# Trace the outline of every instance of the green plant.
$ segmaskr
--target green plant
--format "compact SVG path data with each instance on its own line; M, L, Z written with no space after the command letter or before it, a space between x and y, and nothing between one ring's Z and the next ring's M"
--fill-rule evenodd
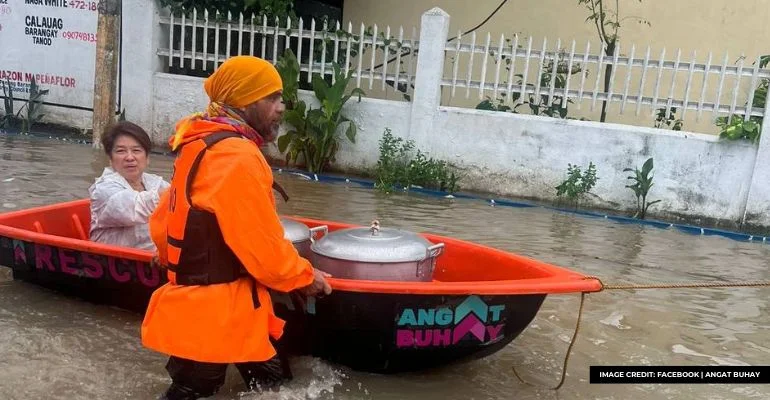
M625 186L632 190L636 196L637 200L637 209L634 216L644 220L647 210L650 206L661 201L662 200L657 200L650 202L647 201L648 194L653 185L653 177L651 174L653 167L653 158L651 157L643 164L641 172L639 169L624 168L623 172L634 172L635 174L626 178L631 180L635 183Z
M506 112L515 112L515 110L506 104L503 98L494 99L494 100L487 96L487 98L478 104L475 108L481 110L495 111Z
M450 171L449 167L445 161L427 157L427 155L418 149L414 158L409 163L407 173L409 186L429 188L452 193L457 190L457 177L455 173Z
M731 119L726 116L716 118L715 124L721 128L719 137L722 139L733 140L748 140L754 143L758 143L761 133L761 129L764 117L752 116L747 120L743 115L733 114ZM751 100L752 107L760 108L764 109L770 84L770 79L762 78L758 85ZM760 68L765 68L770 61L770 55L764 55L759 58L759 64Z
M295 54L291 49L286 49L280 58L276 62L276 68L281 76L283 85L282 98L287 110L294 109L300 101L298 98L298 94L300 74L300 66Z
M581 167L577 165L568 164L567 177L561 184L555 187L558 197L565 197L576 205L583 196L588 193L595 185L598 179L595 166L591 161L584 173Z
M518 106L528 105L533 115L544 115L559 118L567 118L568 112L568 105L574 101L564 98L562 89L566 87L567 76L580 73L584 70L580 64L575 64L570 68L565 52L561 51L556 58L556 71L554 75L554 59L548 60L545 64L539 78L542 90L539 97L529 93L527 101L517 102L521 98L521 93L511 93L511 100L516 104L512 107L505 105L506 93L502 92L496 100L488 97L477 105L475 109L509 112L517 113ZM506 64L505 68L508 72L511 67L511 57L506 55L500 55L501 61ZM523 74L514 74L518 81L514 84L517 88L522 86ZM550 99L548 94L552 79L555 93ZM490 56L495 57L495 51L490 51ZM504 81L500 86L506 86L508 82ZM512 39L506 39L508 43Z
M412 187L419 187L455 193L458 189L456 174L445 161L430 158L418 148L413 158L411 153L415 148L414 142L410 140L406 141L402 138L392 135L391 130L387 127L379 143L379 149L380 153L375 174L375 188L383 192L389 193L399 189L407 190Z
M333 63L334 83L330 84L318 74L314 74L312 79L313 91L321 106L317 109L308 108L306 104L298 98L296 82L299 75L299 64L292 51L286 51L277 64L277 68L288 88L282 96L287 104L284 120L295 128L278 138L278 150L287 154L287 163L296 163L301 156L308 171L315 173L323 172L329 162L333 162L340 145L337 131L343 124L349 124L344 135L354 144L357 130L355 123L342 114L342 109L351 97L357 95L359 103L365 93L359 87L345 93L352 73L344 74L337 63Z
M405 141L403 138L394 136L389 128L386 128L382 137L379 142L379 158L377 164L375 175L375 188L384 192L391 192L395 190L398 185L408 185L408 176L407 174L409 162L409 154L414 148L414 141Z
M743 116L737 115L733 115L732 120L728 124L728 117L718 117L716 123L721 129L719 136L721 139L734 140L746 139L756 144L759 140L761 131L762 118L753 116L749 120L745 120Z
M41 120L44 115L41 111L43 104L43 97L49 93L48 89L41 90L33 77L31 80L28 99L23 104L19 111L14 113L14 106L13 91L11 87L11 82L7 79L3 86L4 100L4 115L0 122L0 127L6 127L15 128L21 125L20 133L29 133L33 125ZM21 113L26 110L25 114Z
M296 163L297 159L308 160L307 154L312 138L316 136L307 118L307 106L305 102L299 99L298 94L300 70L299 64L292 50L286 49L277 62L276 67L282 79L283 85L282 99L286 107L284 114L284 121L295 128L277 139L280 152L286 152L286 164Z
M4 114L0 122L0 128L11 127L15 124L16 120L18 117L14 111L14 105L13 92L10 81L7 77L6 82L2 82L2 85L4 97Z
M162 7L168 7L172 12L188 11L197 8L199 12L205 9L211 11L218 11L223 14L220 18L226 18L227 11L237 16L241 12L245 16L253 14L260 17L264 16L284 19L288 16L294 17L292 0L230 0L226 1L218 0L159 0Z
M26 106L26 118L22 118L22 133L28 133L34 124L40 121L45 114L41 114L41 110L43 101L43 97L49 93L49 89L40 90L36 83L34 76L31 80L29 96L27 101L18 112L21 112Z
M670 114L667 108L663 107L656 110L656 118L654 124L654 128L662 128L669 127L675 131L680 131L683 125L683 120L675 117L677 111L676 107L670 107Z
M589 12L589 15L585 21L594 23L598 35L603 45L605 56L610 57L614 56L617 48L617 42L619 38L618 32L621 27L621 23L628 19L636 20L638 23L651 26L650 22L640 17L632 16L620 17L619 0L614 0L614 10L612 7L612 0L578 0L578 5L584 5ZM605 68L604 77L604 93L609 92L609 87L612 75L613 64L607 64ZM600 122L605 122L607 113L607 102L605 99L602 103ZM637 0L640 4L642 0Z

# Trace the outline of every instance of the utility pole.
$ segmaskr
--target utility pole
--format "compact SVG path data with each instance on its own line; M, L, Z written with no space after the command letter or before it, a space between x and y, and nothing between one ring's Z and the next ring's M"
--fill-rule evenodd
M95 67L92 129L93 148L101 148L100 142L103 132L114 122L116 101L118 49L118 36L122 6L122 0L100 0L98 6L98 18Z

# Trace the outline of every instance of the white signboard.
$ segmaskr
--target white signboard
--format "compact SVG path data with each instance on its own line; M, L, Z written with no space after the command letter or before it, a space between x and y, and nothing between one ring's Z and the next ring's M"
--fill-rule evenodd
M14 98L28 98L30 84L33 78L41 89L49 89L49 93L42 99L48 104L72 108L91 110L93 106L94 73L97 23L97 1L71 0L0 0L0 79L5 87L9 79Z

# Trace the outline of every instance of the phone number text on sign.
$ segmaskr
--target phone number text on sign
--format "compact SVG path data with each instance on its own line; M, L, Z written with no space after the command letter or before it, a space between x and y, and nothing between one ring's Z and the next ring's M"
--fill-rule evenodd
M97 39L95 34L91 33L83 32L76 32L66 31L62 33L62 38L70 40L75 40L93 43L96 43Z
M97 2L90 1L76 0L69 0L69 3L72 8L91 11L96 11L97 9Z

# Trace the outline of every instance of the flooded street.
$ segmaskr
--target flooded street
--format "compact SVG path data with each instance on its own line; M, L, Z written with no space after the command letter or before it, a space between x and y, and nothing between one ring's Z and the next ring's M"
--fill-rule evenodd
M770 385L590 385L587 380L590 365L763 365L770 360L769 287L608 291L587 295L580 332L572 352L566 382L558 392L521 384L511 372L514 366L524 379L550 387L558 383L564 356L576 322L580 295L548 296L532 324L505 349L484 359L420 373L386 376L359 373L309 357L294 360L295 380L276 394L260 396L240 392L243 387L235 368L230 368L226 384L214 399L409 399L432 400L463 399L770 399ZM636 224L624 224L537 208L492 207L483 201L439 198L416 195L384 195L353 184L332 184L309 181L291 174L275 174L292 199L278 205L281 213L359 224L378 218L384 226L447 235L514 252L602 278L605 283L770 280L770 244L740 242L717 236L698 236ZM154 399L171 383L164 369L166 357L143 348L140 341L140 315L63 296L37 286L11 280L10 269L0 267L0 399ZM39 138L0 135L0 208L3 212L87 197L87 189L106 164L106 158L89 146ZM153 154L149 171L170 178L171 158Z

